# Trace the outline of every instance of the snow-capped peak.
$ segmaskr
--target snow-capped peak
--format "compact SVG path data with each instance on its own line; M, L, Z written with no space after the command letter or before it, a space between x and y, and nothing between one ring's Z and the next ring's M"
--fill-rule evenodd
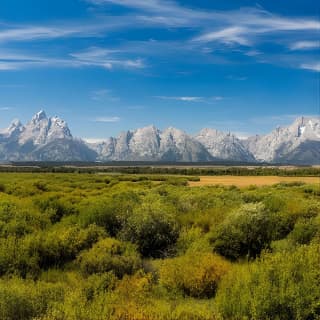
M23 126L19 119L14 119L9 126L9 127L0 131L0 134L5 135L7 137L11 137L11 136L19 134L23 129Z
M73 138L67 124L65 121L56 116L54 117L48 118L44 110L41 110L33 116L31 121L27 123L24 129L19 138L19 143L24 144L30 140L34 145L42 145L46 143L55 139L68 139Z
M44 110L41 110L35 114L32 118L32 122L38 122L42 120L47 119L47 116Z

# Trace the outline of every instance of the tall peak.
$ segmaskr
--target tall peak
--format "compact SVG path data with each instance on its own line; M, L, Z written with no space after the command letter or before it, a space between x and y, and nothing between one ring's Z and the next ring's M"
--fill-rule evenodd
M10 128L14 128L21 127L22 125L21 121L19 119L16 119L12 120L12 121L9 127Z
M34 121L40 121L44 119L48 119L47 118L46 114L44 110L41 110L35 114L32 119Z

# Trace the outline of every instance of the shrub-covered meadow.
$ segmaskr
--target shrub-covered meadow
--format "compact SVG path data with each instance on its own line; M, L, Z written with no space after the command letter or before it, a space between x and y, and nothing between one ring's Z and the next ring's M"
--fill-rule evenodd
M299 183L282 183L272 186L239 188L235 186L221 186L189 187L188 176L64 173L0 173L0 320L122 320L177 319L181 320L266 319L299 319L312 320L320 319L320 185Z

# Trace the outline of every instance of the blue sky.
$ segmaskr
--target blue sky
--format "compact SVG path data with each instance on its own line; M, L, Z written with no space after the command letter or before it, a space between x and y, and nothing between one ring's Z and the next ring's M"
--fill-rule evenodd
M48 115L58 115L67 121L74 135L86 138L99 139L118 134L122 130L154 124L161 129L170 126L177 127L194 134L204 126L235 132L241 135L267 132L276 126L290 123L297 115L319 115L319 76L320 66L319 51L320 9L314 0L249 1L187 0L13 0L0 0L0 126L5 127L15 117L24 122L41 109L45 109Z

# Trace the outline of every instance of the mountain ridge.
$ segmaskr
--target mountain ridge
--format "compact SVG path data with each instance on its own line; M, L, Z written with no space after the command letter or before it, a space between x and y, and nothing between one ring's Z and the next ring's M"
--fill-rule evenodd
M239 139L235 134L223 132L212 128L205 128L195 135L191 135L177 128L171 127L161 130L153 125L121 132L117 137L110 137L100 142L94 143L73 137L66 121L56 116L47 117L45 111L41 110L33 116L31 120L24 125L17 119L12 121L8 128L0 131L0 161L147 161L196 162L221 161L282 163L295 164L320 164L320 122L318 117L299 117L291 125L277 128L265 135L257 135L244 139Z

